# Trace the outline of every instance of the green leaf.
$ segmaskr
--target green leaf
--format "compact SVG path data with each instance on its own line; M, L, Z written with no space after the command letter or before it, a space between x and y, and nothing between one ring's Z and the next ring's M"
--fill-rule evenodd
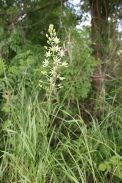
M110 172L111 172L111 166L109 165L107 165L107 171Z
M9 113L10 111L10 107L6 104L4 104L2 108L2 111L6 113Z
M7 130L7 127L8 129L11 125L11 119L10 121L9 119L5 121L3 125L3 129L6 130Z
M104 163L101 163L98 168L100 171L105 171L107 167Z
M112 156L109 161L114 165L118 165L120 160L118 156Z
M6 68L6 66L3 60L3 59L0 58L0 76L3 75L4 72Z
M115 172L115 175L120 178L122 178L122 173L121 166L118 166Z

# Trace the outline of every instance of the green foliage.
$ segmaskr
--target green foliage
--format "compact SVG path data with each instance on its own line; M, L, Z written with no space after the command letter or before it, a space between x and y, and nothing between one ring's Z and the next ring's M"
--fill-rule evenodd
M11 36L8 40L8 41L10 45L10 49L16 53L20 52L21 51L22 37L22 31L21 31L18 29L14 29Z
M0 58L0 75L1 77L4 73L6 68L6 66L2 58Z
M4 75L0 78L0 82L3 86L3 83L4 85L6 78L9 84L8 89L13 92L13 90L15 94L18 91L19 87L24 78L25 85L28 93L29 95L32 91L32 87L35 86L35 88L37 87L39 80L42 77L41 72L42 68L42 64L40 59L43 58L43 49L41 49L41 46L35 53L31 47L30 46L30 50L24 51L19 52L11 61L9 65L5 67L5 61L1 60L0 63L0 71L1 75ZM42 52L42 56L38 56L40 55L36 53ZM0 88L3 89L4 91L4 88ZM16 86L15 84L16 82Z
M115 182L121 183L121 175L116 172L118 165L121 171L121 156L118 155L119 147L117 141L121 141L121 136L118 136L121 129L120 125L117 131L113 126L113 134L109 135L107 129L109 125L107 122L107 118L101 125L93 119L92 126L89 130L87 126L79 115L79 119L74 119L76 118L70 116L72 120L65 120L61 117L57 123L58 128L54 125L48 125L54 123L55 119L59 117L57 110L60 110L60 106L55 105L55 109L52 107L51 113L43 108L42 109L43 103L40 103L37 97L36 93L33 93L35 97L33 101L33 96L28 96L28 95L22 85L20 86L24 89L17 94L16 102L12 104L11 112L9 114L9 119L5 121L2 127L5 135L4 139L6 138L5 148L2 157L1 170L0 174L2 182L14 182L19 181L22 183L26 182L31 183L50 182L58 182L56 183L65 182L81 182L86 183L90 178L92 173L95 182L107 182L106 174L101 174L103 168L107 173L109 167L109 172L115 173L112 179ZM104 159L108 159L108 161L103 162L104 165L99 164ZM105 170L104 166L107 164L107 168ZM116 140L116 136L120 137ZM112 140L115 143L111 143ZM116 143L117 147L114 147ZM97 165L101 165L98 168ZM120 179L116 179L118 176ZM106 126L104 125L106 121ZM64 113L67 111L63 111Z
M0 27L0 42L2 40L4 35L4 31L3 27Z
M89 36L89 32L86 30L80 30L74 29L70 31L68 37L70 38L68 39L67 37L65 48L68 53L68 57L64 58L68 60L69 66L69 67L64 70L62 70L63 75L65 76L65 80L62 82L64 87L62 90L62 93L65 93L65 91L69 91L66 97L66 98L71 100L73 101L77 99L79 100L80 99L87 98L91 88L91 81L92 83L91 77L93 73L94 69L98 62L99 61L96 61L92 55L92 50L90 47L91 42L90 41Z
M8 60L6 61L8 65L9 65L9 61L8 63L7 61L12 59L15 56L22 51L23 38L22 37L22 31L18 29L14 29L10 36L11 37L7 37L5 34L3 38L2 36L0 47L1 51L0 55L4 58Z
M111 158L107 160L100 164L98 168L100 171L109 172L113 174L121 179L122 179L122 164L121 157L116 156L112 156Z
M75 14L66 4L59 7L61 1L26 1L22 1L8 0L6 1L0 1L0 12L3 17L0 21L0 91L0 142L0 177L2 183L10 182L33 183L55 183L80 182L84 183L94 181L96 183L115 182L120 183L122 178L121 133L122 129L121 120L122 113L121 108L121 49L110 63L109 78L115 78L113 83L106 81L107 91L106 97L102 107L106 109L104 116L98 121L89 114L89 121L83 120L80 113L80 105L88 105L84 104L78 103L88 98L92 88L92 84L91 77L96 66L99 61L93 58L92 53L90 37L90 33L88 29L79 30L74 27L77 21ZM55 22L55 28L51 25L46 36L48 27L51 22ZM46 54L43 47L41 47L46 44ZM114 70L114 75L110 73ZM110 179L108 175L111 175Z
M63 86L63 88L59 90L55 89L60 93L61 98L65 98L67 100L75 101L77 99L87 98L91 88L91 82L90 78L97 63L91 55L92 51L89 45L90 45L89 38L85 31L75 30L71 31L71 37L69 41L65 46L64 51L54 43L52 39L58 40L55 34L54 38L49 38L51 46L49 50L47 50L46 55L46 59L48 62L48 56L51 62L54 58L54 63L56 59L60 62L63 52L68 52L68 58L66 55L63 62L66 61L69 63L69 66L64 69L63 70L60 66L60 70L57 74L57 78L55 81L59 87ZM43 89L40 91L41 95L45 92L42 90L47 87L46 79L43 73L45 69L43 66L44 54L44 49L40 46L35 46L31 45L31 42L26 42L22 50L21 45L20 33L16 30L12 35L10 39L10 48L17 53L11 60L9 64L6 69L5 77L6 77L9 84L8 88L10 92L11 92L15 95L20 87L20 83L24 82L28 96L33 92L32 88L34 87L38 89L38 84L39 80L43 82ZM46 68L46 72L49 73L48 80L50 80L51 74L54 74L58 71L54 71L57 66L50 65L49 68ZM1 83L4 88L4 82L2 77L0 81ZM58 50L50 50L54 48ZM54 52L59 55L57 57ZM83 44L80 46L81 42ZM1 68L1 73L3 72ZM53 82L50 86L54 84ZM61 80L60 82L59 84L59 80Z

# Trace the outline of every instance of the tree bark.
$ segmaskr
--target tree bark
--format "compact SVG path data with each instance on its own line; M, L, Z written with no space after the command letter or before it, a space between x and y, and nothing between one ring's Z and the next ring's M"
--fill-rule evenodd
M107 54L108 46L108 24L109 26L108 19L108 0L90 0L91 14L91 37L92 41L93 53L95 58L100 60L100 62L97 66L94 71L93 79L93 83L96 94L96 96L99 96L102 90L105 75L104 70L105 62L105 58Z

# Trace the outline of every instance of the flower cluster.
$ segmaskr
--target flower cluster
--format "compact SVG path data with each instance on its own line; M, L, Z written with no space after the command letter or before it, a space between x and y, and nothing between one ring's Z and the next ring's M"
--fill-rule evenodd
M49 34L50 35L46 34L47 39L48 38L47 42L49 46L49 47L48 49L45 45L46 53L46 57L44 61L43 62L43 66L46 67L50 65L57 66L65 66L66 68L67 64L66 62L61 62L62 58L64 55L64 50L60 47L59 47L58 43L59 45L60 41L56 34L56 32L53 25L51 23L48 30Z
M48 38L47 42L49 46L45 46L46 52L45 56L45 60L43 62L43 66L45 69L42 74L44 74L46 77L48 85L49 86L45 87L46 89L46 95L50 98L51 95L54 94L56 95L57 91L57 89L62 88L62 86L59 82L60 79L60 81L64 79L66 79L65 78L61 76L60 69L62 67L67 67L67 63L64 61L62 59L64 55L64 51L63 50L59 45L60 41L56 34L56 32L53 25L51 23L48 30L48 34L46 34L47 40ZM58 82L57 84L57 80L58 78Z

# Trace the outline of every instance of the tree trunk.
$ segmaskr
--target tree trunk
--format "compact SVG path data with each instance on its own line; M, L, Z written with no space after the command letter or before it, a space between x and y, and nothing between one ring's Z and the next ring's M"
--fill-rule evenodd
M99 102L99 99L104 99L105 95L105 69L106 63L105 63L107 55L108 47L108 24L109 26L108 19L108 9L109 7L108 0L88 0L90 1L91 13L91 35L93 51L93 56L94 54L95 59L99 59L100 61L96 68L95 68L93 76L93 85L95 97L94 98L96 102L94 107L96 111L96 107Z

